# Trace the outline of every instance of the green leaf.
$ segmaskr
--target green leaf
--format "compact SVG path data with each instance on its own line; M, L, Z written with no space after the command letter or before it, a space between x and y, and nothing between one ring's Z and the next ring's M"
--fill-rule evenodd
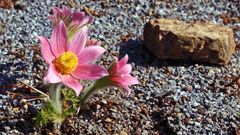
M62 125L60 124L68 117L77 113L77 111L80 106L80 99L76 96L74 91L66 88L60 89L60 86L56 85L53 85L50 90L49 93L50 99L46 100L43 104L41 109L38 113L36 117L34 118L37 123L39 126L43 126L49 123L49 122L53 122L58 125ZM63 97L61 97L61 93L62 93Z
M67 108L71 108L71 107L76 110L77 110L80 105L80 99L76 96L74 91L72 90L67 89L63 89L62 92L64 97L64 101L66 101L68 103L69 107Z
M43 126L49 123L49 122L53 122L57 124L61 124L64 120L65 119L62 115L62 113L57 110L55 106L53 101L49 100L45 102L44 102L42 107L40 111L38 113L35 118L37 124L41 126Z

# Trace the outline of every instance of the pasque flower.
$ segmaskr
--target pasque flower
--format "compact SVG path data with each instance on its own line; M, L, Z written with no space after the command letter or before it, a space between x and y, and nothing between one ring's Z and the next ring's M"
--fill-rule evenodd
M126 56L119 61L118 60L116 57L115 60L111 65L108 70L109 75L101 78L95 81L91 86L87 87L84 89L82 94L80 95L81 103L84 104L86 100L87 99L93 94L91 93L95 93L97 90L109 87L114 87L112 86L123 88L123 89L127 94L129 96L131 92L131 89L128 87L131 85L137 84L139 83L137 79L138 78L132 77L130 73L132 70L132 66L129 64L127 64L128 59L128 55L124 55Z
M91 16L87 16L86 17L85 12L71 12L71 11L68 7L64 6L62 10L56 7L53 7L52 9L53 13L54 14L48 17L52 23L53 27L54 27L62 20L66 26L67 30L68 40L70 41L75 34L83 27L87 25L88 24L92 23L94 19L95 18Z
M137 84L139 83L137 79L137 78L131 76L130 72L132 71L132 66L129 64L127 64L128 59L128 55L124 55L126 56L119 61L118 60L116 57L115 60L112 64L108 70L109 74L109 76L108 77L112 85L123 88L127 93L128 96L131 92L131 90L128 86L132 85Z
M70 42L68 42L66 27L63 21L59 21L61 22L57 25L56 25L52 33L50 40L43 36L39 37L41 44L41 53L43 57L47 64L49 64L49 68L47 74L44 79L48 83L57 83L61 82L75 91L76 95L80 95L79 94L83 87L78 80L95 80L107 75L107 71L103 67L92 64L92 62L104 53L105 49L99 46L91 46L85 47L87 41L88 35L88 28L85 26L79 31L76 33Z
M62 10L56 7L53 7L52 9L53 13L54 14L48 17L51 21L53 26L56 26L62 19L67 27L72 27L77 26L78 28L90 23L92 23L94 19L92 16L85 16L85 13L83 12L71 12L71 11L68 7L64 6Z

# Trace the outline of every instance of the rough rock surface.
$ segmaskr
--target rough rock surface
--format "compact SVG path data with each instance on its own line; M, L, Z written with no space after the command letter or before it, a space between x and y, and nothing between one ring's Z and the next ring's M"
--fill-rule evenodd
M0 3L0 8L4 8L9 9L13 7L13 3L12 0L1 0Z
M216 64L226 64L230 61L231 57L235 50L235 45L234 41L233 32L231 28L226 26L220 26L208 23L199 22L193 23L187 23L176 20L168 19L153 19L146 24L144 30L144 40L146 45L148 49L154 53L158 57L164 59L190 59L198 61L202 61L211 63Z

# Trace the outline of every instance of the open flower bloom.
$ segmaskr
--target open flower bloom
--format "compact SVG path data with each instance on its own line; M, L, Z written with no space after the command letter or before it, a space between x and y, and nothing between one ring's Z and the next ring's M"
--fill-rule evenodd
M105 52L105 49L99 46L94 46L84 47L87 41L88 35L88 30L85 25L81 30L76 33L71 42L68 42L67 31L64 23L61 21L54 29L51 36L51 39L49 40L45 37L39 37L41 44L41 53L43 57L47 64L49 64L49 68L47 74L44 79L48 83L57 83L61 82L75 91L76 95L80 95L79 94L83 87L78 80L95 80L107 75L107 71L100 66L95 65L91 63Z
M62 19L68 28L70 24L71 28L72 26L76 26L81 27L85 25L93 22L94 18L91 16L85 16L85 13L83 12L74 12L72 13L70 9L68 7L64 6L62 10L56 7L53 7L52 10L53 11L53 15L52 15L48 17L51 21L53 25L54 26L56 26Z
M109 78L112 84L118 87L120 87L124 89L127 93L128 96L131 92L131 90L128 86L132 85L137 84L139 83L137 79L137 78L131 76L130 73L132 70L132 66L129 64L127 64L128 59L128 55L124 55L126 56L119 61L118 61L117 57L114 63L113 61L113 63L108 70L109 74Z

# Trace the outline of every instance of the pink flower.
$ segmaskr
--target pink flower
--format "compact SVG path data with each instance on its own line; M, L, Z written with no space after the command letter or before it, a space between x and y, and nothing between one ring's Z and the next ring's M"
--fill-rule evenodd
M111 66L108 70L109 74L109 78L112 84L119 87L123 88L127 93L128 96L131 92L131 90L128 86L132 85L137 84L139 83L137 79L137 78L131 76L130 73L132 70L132 66L129 64L127 64L128 59L128 55L124 55L126 56L119 61L118 61L116 57L116 60Z
M49 40L45 37L41 36L39 38L41 42L41 53L43 57L47 64L49 64L49 68L47 74L44 79L47 83L57 83L61 82L75 91L76 95L80 95L79 94L83 87L78 80L95 80L107 75L107 71L100 66L95 65L91 63L105 52L105 49L99 46L94 46L84 47L87 41L88 35L88 30L85 25L81 30L77 32L69 44L67 34L66 28L62 20L60 22L54 29L51 36L51 39Z
M53 25L54 26L55 26L62 20L63 20L68 29L74 27L79 27L77 28L83 27L83 26L93 22L94 18L91 16L85 16L85 13L83 12L74 12L72 13L70 9L68 7L64 6L62 10L56 7L53 7L52 9L53 13L54 14L48 17L51 21Z
M91 39L87 41L86 46L100 46L101 44L101 42L93 38L91 38Z

